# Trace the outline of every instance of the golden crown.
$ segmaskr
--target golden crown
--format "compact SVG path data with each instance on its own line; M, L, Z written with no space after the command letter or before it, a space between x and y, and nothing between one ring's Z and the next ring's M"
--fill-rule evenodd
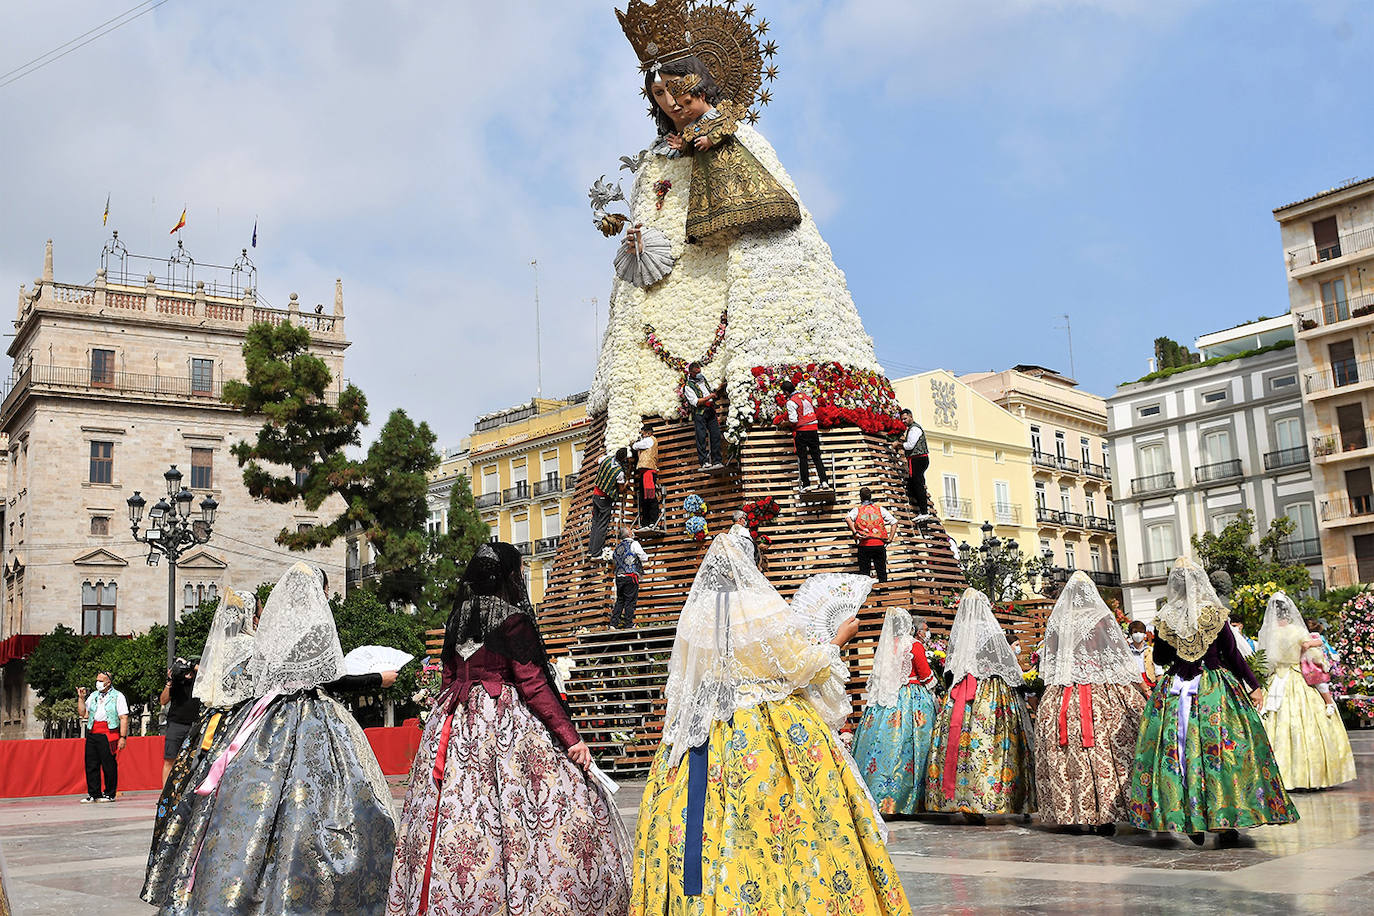
M690 55L696 56L706 65L726 98L749 110L747 117L751 124L759 119L757 105L767 105L772 99L771 89L762 89L763 82L775 82L779 71L772 61L778 50L776 42L762 39L770 30L767 19L757 18L754 5L748 2L736 9L739 0L659 0L653 3L630 0L625 11L616 10L617 17L645 71Z

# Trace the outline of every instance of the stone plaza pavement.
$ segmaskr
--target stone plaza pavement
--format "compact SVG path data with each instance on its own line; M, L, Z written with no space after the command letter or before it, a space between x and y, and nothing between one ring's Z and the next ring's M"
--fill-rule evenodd
M1295 825L1251 830L1237 848L1215 849L1213 837L1199 850L1183 837L1146 834L1125 829L1114 838L1075 835L1021 822L994 819L985 827L967 826L960 819L935 817L894 822L890 847L915 913L1040 913L1183 914L1374 913L1374 732L1353 733L1359 773L1358 782L1325 792L1293 794L1302 819ZM80 805L75 797L0 801L0 845L15 913L25 916L52 916L146 914L154 911L139 900L156 794L140 791L109 805ZM622 813L632 824L643 783L626 783L618 797ZM393 780L398 805L404 786Z

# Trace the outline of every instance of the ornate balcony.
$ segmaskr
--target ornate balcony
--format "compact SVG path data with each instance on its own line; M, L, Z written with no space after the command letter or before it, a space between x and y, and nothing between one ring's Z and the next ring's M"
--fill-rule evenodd
M972 520L972 503L970 499L944 498L941 502L943 515L946 519L963 520Z
M1304 563L1320 559L1322 555L1320 539L1315 537L1297 539L1289 538L1279 544L1277 552L1280 560L1290 563Z
M1094 583L1101 587L1108 587L1113 588L1120 587L1121 583L1121 579L1120 574L1116 572L1095 570L1084 571Z
M571 492L575 489L579 476L577 472L574 472L562 477L564 490L566 492Z
M1104 480L1110 480L1110 469L1106 465L1089 462L1082 463L1083 472L1088 476Z
M555 474L544 479L535 481L532 490L535 497L547 496L561 493L563 487L563 483L559 476Z
M1264 464L1266 471L1309 464L1309 450L1305 445L1292 448L1284 449L1269 452L1264 455Z
M1036 451L1033 454L1033 462L1038 466L1053 469L1057 469L1057 461L1056 456L1044 452Z
M1131 490L1134 495L1138 495L1167 492L1175 489L1175 475L1172 471L1159 474L1149 475L1132 479L1131 484Z
M1104 532L1115 532L1116 528L1115 520L1111 518L1092 515L1085 516L1086 527L1092 530Z
M1229 459L1229 460L1198 466L1194 473L1196 483L1200 484L1213 483L1243 476L1243 467L1240 459Z
M498 490L493 492L480 494L474 497L474 503L476 508L481 509L494 507L500 505L501 501L501 494Z
M513 545L522 556L531 556L533 552L533 545L528 541L523 541L513 544Z
M538 539L535 543L534 551L536 555L542 555L552 553L556 551L561 541L561 535L555 535Z
M1021 520L1021 506L1017 504L994 502L991 506L992 515L995 524L1004 525L1019 525Z
M1174 561L1170 560L1159 560L1157 561L1149 561L1138 564L1138 579L1143 580L1166 579Z
M506 505L527 500L530 498L530 487L528 482L523 481L502 491L502 502Z
M1348 494L1321 500L1319 508L1320 519L1324 522L1340 522L1361 519L1374 516L1374 498L1369 494L1348 495Z

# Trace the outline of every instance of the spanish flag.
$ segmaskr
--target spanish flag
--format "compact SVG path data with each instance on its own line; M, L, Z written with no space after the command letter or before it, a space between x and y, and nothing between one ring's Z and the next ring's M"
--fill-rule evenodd
M107 200L105 205L104 212L102 218L102 226L106 224L108 219L109 211L110 200L110 196L107 192Z
M186 218L186 209L184 208L176 225L170 230L169 234L174 234L185 226L187 221Z

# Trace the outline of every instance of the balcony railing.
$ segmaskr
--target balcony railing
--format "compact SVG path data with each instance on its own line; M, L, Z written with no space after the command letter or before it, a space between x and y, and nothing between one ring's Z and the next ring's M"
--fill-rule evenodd
M1045 452L1035 451L1033 454L1033 460L1036 465L1052 469L1057 468L1057 461L1056 456Z
M494 507L500 505L501 499L501 494L498 490L493 492L480 494L474 497L474 503L476 508L481 509Z
M1036 505L1036 519L1037 523L1055 523L1055 515L1054 511L1045 506Z
M513 544L513 545L522 556L530 556L533 552L533 546L531 542L527 541L524 541Z
M972 519L972 504L970 499L945 498L941 500L943 516L948 519L967 520Z
M1308 373L1304 377L1305 391L1309 394L1341 388L1374 379L1374 360L1358 360L1351 358L1332 362L1329 371Z
M1367 226L1339 234L1336 241L1322 246L1314 244L1299 247L1288 251L1288 265L1290 272L1369 249L1374 247L1374 226Z
M1037 506L1036 519L1038 523L1078 527L1084 527L1084 516L1080 513L1071 511L1051 509L1047 507L1041 507Z
M149 375L105 370L93 372L90 368L61 367L35 364L10 379L6 387L4 401L0 414L6 413L14 401L26 391L43 390L54 393L98 393L102 396L130 395L213 403L221 403L222 385L221 380L193 382L189 374L182 376Z
M575 472L563 477L564 492L570 492L574 490L576 486L579 474Z
M555 474L534 482L533 487L533 494L537 497L560 493L563 488L563 483L559 476Z
M1195 480L1198 484L1211 483L1243 476L1243 467L1240 459L1229 459L1229 460L1198 466L1195 470Z
M557 549L561 540L561 535L555 535L538 539L535 543L535 553L540 555L555 552Z
M1080 473L1081 468L1080 461L1064 456L1056 456L1056 465L1059 470L1070 472L1075 474Z
M502 497L503 505L530 499L530 488L528 482L520 482L514 486L507 488L502 491Z
M1083 472L1089 476L1105 480L1110 478L1110 470L1106 465L1089 462L1082 463Z
M1374 583L1374 563L1366 561L1362 564L1358 562L1354 563L1334 564L1325 566L1323 570L1324 585L1328 588L1337 588L1363 584Z
M1121 583L1120 573L1109 571L1094 570L1084 571L1094 583L1101 587L1120 587Z
M375 563L369 563L358 567L346 568L345 575L346 586L353 585L375 578L376 574L376 567Z
M1132 479L1131 484L1132 493L1136 495L1169 491L1175 489L1175 475L1172 471L1160 474L1149 475Z
M1329 434L1313 437L1313 454L1317 457L1325 457L1336 454L1368 448L1374 441L1374 426L1343 428Z
M1292 563L1304 562L1321 558L1320 538L1306 538L1296 539L1290 538L1279 543L1277 550L1277 555L1281 561Z
M1114 532L1116 528L1115 520L1111 518L1092 515L1085 516L1086 525L1089 529L1106 532Z
M993 502L990 507L996 524L1020 524L1021 518L1021 506L1016 504Z
M1319 510L1321 521L1330 522L1369 516L1374 516L1374 498L1369 494L1357 494L1332 497L1321 501Z
M1349 299L1344 299L1315 306L1298 313L1298 324L1301 331L1312 330L1320 326L1328 326L1374 314L1374 292Z
M1174 561L1170 560L1145 561L1138 565L1138 578L1142 580L1161 579L1166 578Z
M1306 445L1268 452L1264 456L1264 464L1266 471L1302 465L1306 465L1309 461L1309 452Z

